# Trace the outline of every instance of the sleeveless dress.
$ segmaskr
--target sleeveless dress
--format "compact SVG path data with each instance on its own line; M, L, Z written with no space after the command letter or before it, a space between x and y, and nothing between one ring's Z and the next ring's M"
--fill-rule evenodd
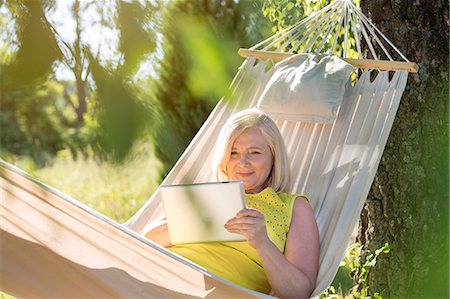
M245 240L240 242L207 243L189 244L182 244L170 247L168 249L186 258L203 267L209 271L223 278L246 288L263 293L269 293L271 288L267 279L260 259L255 249L249 245ZM256 194L246 194L247 207L258 209L264 216L268 235L270 239L283 254L287 235L289 229L295 199L300 196L295 194L277 193L270 187Z

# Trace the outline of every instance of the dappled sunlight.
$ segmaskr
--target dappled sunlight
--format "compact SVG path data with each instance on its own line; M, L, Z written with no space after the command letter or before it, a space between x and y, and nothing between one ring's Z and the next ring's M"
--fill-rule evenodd
M47 167L35 171L35 176L47 184L65 193L107 216L119 222L123 222L129 219L146 201L152 194L159 184L158 175L160 164L153 152L153 147L149 142L140 141L123 164L117 164L106 162L101 162L92 156L73 160L68 151L63 151L53 160L48 162Z

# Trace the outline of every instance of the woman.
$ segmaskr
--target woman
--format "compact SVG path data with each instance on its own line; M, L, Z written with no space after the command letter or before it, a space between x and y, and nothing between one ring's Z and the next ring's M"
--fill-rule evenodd
M314 289L317 275L320 245L317 226L312 209L304 196L285 193L289 190L290 178L286 151L281 134L273 121L265 114L257 109L247 109L233 115L224 126L219 136L213 168L216 180L243 180L248 208L242 210L225 224L225 228L230 232L243 235L247 241L241 242L191 244L171 246L166 224L162 225L146 234L146 237L189 259L222 277L252 290L267 293L271 291L280 298L308 298Z

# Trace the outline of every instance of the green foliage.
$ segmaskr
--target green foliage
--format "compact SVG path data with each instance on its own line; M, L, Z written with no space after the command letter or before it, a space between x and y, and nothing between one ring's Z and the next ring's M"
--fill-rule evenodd
M39 86L14 92L4 92L2 99L0 121L1 132L0 141L2 145L2 151L7 151L17 154L30 156L40 164L68 144L68 136L64 134L62 129L65 119L55 107L62 89L61 85L54 81L47 81Z
M31 169L31 173L38 179L75 199L80 201L110 218L121 223L127 220L141 208L158 186L158 174L160 163L155 157L153 147L150 141L145 139L139 139L135 144L126 159L120 164L99 161L92 151L74 160L70 151L66 150L58 152L57 156L46 163L45 167L38 169ZM16 164L29 171L24 161L16 161Z
M187 84L193 95L211 102L213 105L220 98L224 96L228 93L228 86L235 71L229 66L239 66L240 59L236 53L239 46L233 40L226 38L216 39L215 29L210 26L204 20L189 16L185 16L181 20L176 21L185 24L179 28L182 46L190 55L187 60L187 64L190 69L188 73ZM224 49L233 49L230 51L224 51Z
M62 25L49 22L57 4L53 1L46 0L32 1L12 1L6 1L6 12L2 12L1 21L9 20L15 25L8 28L1 38L16 37L17 44L9 41L1 46L0 53L5 53L0 66L1 110L0 114L2 154L30 155L39 166L61 149L69 148L74 156L92 149L102 158L117 161L123 160L142 130L144 117L148 121L149 104L144 105L137 86L131 83L131 79L141 64L156 47L156 35L151 23L158 4L151 2L100 1L96 2L85 2L77 0L59 3L68 7L69 14L63 16L73 20L75 37L71 40L58 32ZM89 24L117 32L118 51L110 50L108 58L89 43ZM73 73L74 82L56 82L56 66ZM102 45L102 48L114 49L114 45ZM95 53L95 58L88 59L88 53ZM91 70L95 71L95 75L91 77ZM81 18L87 14L88 18ZM96 15L92 16L94 10Z
M119 1L118 4L118 25L120 32L119 46L124 58L123 70L128 74L133 74L137 69L145 56L154 51L156 44L155 35L154 31L144 28L144 24L148 24L152 16L152 7L147 7L140 5L138 1L130 2ZM150 6L149 3L145 3L145 4Z
M168 4L162 18L162 31L163 37L162 46L163 56L159 64L157 78L151 87L155 101L156 115L156 121L153 131L154 140L158 143L157 155L163 164L161 176L164 177L168 171L179 157L219 99L227 94L228 88L241 60L237 55L238 47L253 45L262 38L260 28L264 31L268 27L263 25L264 19L255 17L255 12L260 10L260 2L240 1L206 0L191 0L187 1L173 1Z
M391 247L387 242L383 247L376 250L375 254L371 254L367 256L366 260L362 266L361 267L360 272L358 276L358 283L361 285L363 289L367 287L366 283L367 281L367 277L371 269L376 266L378 256L382 253L389 253L391 249Z
M349 246L346 251L337 274L330 287L320 295L320 298L370 298L370 294L373 298L380 299L383 297L378 293L368 289L368 276L370 272L377 264L377 260L381 254L386 254L390 252L393 247L387 243L382 247L378 249L373 253L368 255L364 262L361 261L361 245L358 243L354 243ZM356 283L353 287L352 285L352 276Z
M351 243L347 248L342 261L341 262L337 273L330 287L320 295L320 298L340 298L349 297L352 291L353 285L353 280L351 275L358 267L359 260L359 256L361 249L361 245L357 243Z
M357 243L353 243L347 248L342 261L341 260L340 266L336 275L332 283L332 286L339 290L343 293L348 293L353 286L353 280L351 274L357 269L358 265L359 257L361 249L361 245Z
M310 0L306 1L300 0L269 0L264 2L262 10L265 17L269 19L273 24L272 29L273 33L278 32L298 23L303 19L317 12L330 3L330 0ZM332 31L328 36L326 30L318 35L311 46L307 41L299 46L297 38L293 40L285 47L295 47L297 53L316 51L320 48L320 52L324 53L329 51L337 33L337 41L332 53L343 58L344 48L346 46L347 53L347 57L352 58L358 58L358 53L356 50L356 43L352 29L353 23L348 23L348 45L345 46L344 32L344 28L341 26L339 32ZM358 8L359 6L359 0L353 1ZM322 45L322 40L327 41ZM328 17L324 15L320 17ZM276 47L281 46L276 44Z
M131 86L125 82L125 79L122 73L115 71L108 71L99 65L97 60L90 56L93 77L97 86L97 99L98 103L97 118L99 128L96 143L100 152L102 157L111 158L115 161L123 161L131 148L134 142L141 133L147 119L149 119L150 111L144 104L137 99L137 95Z
M52 66L61 56L49 24L44 14L48 2L38 1L8 1L6 4L16 17L17 30L18 50L1 61L0 70L0 92L1 98L0 129L2 133L0 137L2 152L9 151L19 154L29 155L33 158L41 161L63 147L64 141L61 135L60 127L61 119L50 110L56 100L59 87L54 81L45 82L52 70ZM5 44L1 50L5 53L10 53Z
M265 37L270 30L265 19L258 17L262 2L211 0L157 2L127 1L109 1L87 2L76 0L64 3L74 24L74 37L69 37L60 32L60 24L47 21L59 4L52 1L6 1L7 15L15 26L15 33L19 42L16 46L9 43L1 51L9 54L2 58L2 115L1 120L3 149L13 154L32 154L38 165L63 148L69 148L75 157L91 149L103 159L122 160L132 146L134 139L140 136L145 123L151 126L155 117L146 113L153 109L159 122L151 128L155 141L161 145L158 149L159 156L165 165L164 173L172 166L219 99L227 93L227 88L241 60L236 53L240 46L248 47ZM117 32L117 45L102 45L102 49L111 48L108 59L88 41L89 26L96 26ZM132 80L144 60L148 60L156 48L157 55L163 57L153 83ZM56 66L72 73L75 82L61 82L63 89L49 97L37 96L38 91L43 94L50 92L45 81L54 76ZM157 44L156 32L160 18L164 20L162 44ZM83 17L96 11L95 21ZM146 95L142 91L143 83L151 90ZM160 13L160 7L167 7L166 13ZM41 109L34 109L38 101Z
M274 24L272 30L274 33L282 30L292 25L298 23L302 19L307 16L329 4L330 0L306 0L266 0L262 8L262 11L265 17L266 17Z
M352 270L357 273L356 280L357 278L357 289L351 294L357 298L364 298L368 297L372 293L373 298L380 299L383 297L380 294L369 289L367 281L368 276L371 270L375 267L377 263L377 259L382 253L386 254L390 252L392 247L387 242L384 246L376 250L374 254L369 254L366 258L365 262L361 265L360 263L357 267Z
M15 91L20 90L25 86L31 86L42 83L51 71L54 62L61 59L61 53L55 39L48 21L45 16L45 4L50 2L40 1L8 1L7 4L11 10L16 15L17 35L20 47L15 54L13 60L8 64L2 66L2 79L4 92L9 93Z

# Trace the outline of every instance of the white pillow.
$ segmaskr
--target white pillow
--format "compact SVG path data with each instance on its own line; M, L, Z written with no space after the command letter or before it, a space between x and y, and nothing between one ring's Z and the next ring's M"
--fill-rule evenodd
M295 121L326 123L331 123L335 120L337 111L342 101L343 95L345 90L345 86L354 70L353 66L339 58L335 56L310 54L299 54L290 57L280 62L274 66L275 71L269 80L258 102L257 107L269 114L272 118Z

